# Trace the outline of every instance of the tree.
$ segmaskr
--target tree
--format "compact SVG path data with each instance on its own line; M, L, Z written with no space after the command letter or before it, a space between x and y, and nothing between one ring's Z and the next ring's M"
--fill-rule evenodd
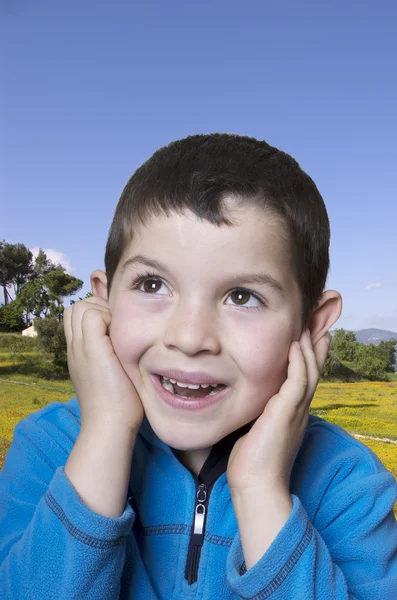
M25 324L23 317L23 308L18 298L7 304L0 307L0 322L5 325L14 330L19 331L24 328Z
M9 244L4 240L0 242L0 284L3 288L4 298L4 305L7 305L12 299L7 289L8 286L13 284L15 296L19 295L22 285L28 281L33 272L33 265L32 261L33 255L29 249L23 244Z
M62 319L64 310L63 302L63 298L67 296L73 295L82 287L84 282L72 276L67 274L62 269L56 269L43 276L43 282L49 293L50 313L58 318L59 322Z
M56 266L51 260L47 258L46 254L41 247L35 259L33 270L34 268L34 272L31 279L37 279L41 277L47 273L55 270L56 269L65 270L63 266L59 262Z
M360 375L370 380L384 381L388 379L386 373L386 368L388 365L388 358L380 358L377 347L372 344L368 345L360 344L358 346L356 357L354 362L357 370Z
M380 359L385 361L386 365L385 371L390 372L395 372L396 354L396 348L397 340L393 338L393 339L386 341L381 341L376 347L376 353Z
M43 249L40 248L33 264L31 251L22 244L10 244L3 240L0 244L0 284L3 288L5 309L0 312L0 322L13 329L22 330L25 324L30 324L32 315L37 319L49 314L54 316L60 321L64 312L63 298L74 294L83 286L83 281L65 273L65 268L60 264L55 265L52 261L48 259ZM13 301L7 287L14 284L15 299Z
M29 323L31 314L33 314L36 318L40 318L41 313L47 314L50 304L49 296L43 284L42 278L40 279L34 279L28 283L23 287L19 297L20 304L26 312L26 322Z
M359 344L356 339L354 332L350 331L346 331L342 328L336 330L334 335L332 339L332 347L339 360L353 362L356 357Z
M328 378L333 375L335 376L338 375L341 365L340 361L332 347L331 347L328 353L327 359L326 359L322 373L322 378Z

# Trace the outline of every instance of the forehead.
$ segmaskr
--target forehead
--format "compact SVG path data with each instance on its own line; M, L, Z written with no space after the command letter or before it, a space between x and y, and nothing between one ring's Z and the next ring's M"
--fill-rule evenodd
M269 211L264 212L253 206L247 206L228 208L226 215L233 225L222 224L218 226L198 217L187 209L183 214L173 213L168 217L162 216L151 217L145 225L134 226L133 240L129 248L151 243L155 240L157 246L166 245L170 247L188 248L194 246L204 249L210 245L214 251L238 245L241 250L270 250L271 246L287 255L290 251L289 235L280 217Z
M136 255L144 255L167 265L172 273L190 277L214 274L215 277L237 273L265 272L282 283L285 290L293 285L290 261L290 246L288 234L280 218L273 213L260 211L255 207L247 206L228 208L226 217L233 222L232 226L224 224L218 226L197 217L188 210L182 214L172 213L169 217L161 216L153 217L144 225L134 228L133 238L123 255L120 265L121 272L126 261Z

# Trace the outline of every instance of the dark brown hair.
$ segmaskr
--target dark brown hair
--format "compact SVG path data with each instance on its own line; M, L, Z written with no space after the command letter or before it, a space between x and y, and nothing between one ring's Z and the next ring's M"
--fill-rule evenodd
M105 255L105 268L110 292L114 275L125 250L132 240L135 227L147 224L152 217L163 215L168 217L173 213L183 214L188 208L198 218L218 226L223 225L234 226L233 222L227 218L225 207L229 198L240 204L251 204L264 213L276 215L282 224L286 234L286 256L289 260L295 280L302 294L302 327L307 326L311 314L317 306L326 282L330 264L329 259L330 227L326 208L322 197L313 181L290 155L252 137L215 133L190 136L159 149L134 173L127 183L118 202L108 236Z

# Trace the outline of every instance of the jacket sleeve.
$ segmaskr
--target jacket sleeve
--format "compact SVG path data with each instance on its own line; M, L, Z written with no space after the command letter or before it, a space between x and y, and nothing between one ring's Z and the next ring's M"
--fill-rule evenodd
M14 437L0 475L0 587L2 600L13 600L20 598L26 600L71 600L85 598L99 600L116 600L119 596L121 576L125 557L126 537L135 519L135 514L128 501L122 515L118 518L108 518L92 511L84 504L65 474L64 469L68 457L66 436L51 423L40 424L40 420L27 417L18 423L14 430ZM60 444L56 439L65 442Z
M239 598L257 597L262 599L285 600L397 600L397 524L393 512L393 506L397 499L397 484L392 474L387 471L380 462L375 459L369 466L368 461L358 461L354 467L348 462L337 470L324 493L312 523L299 497L291 493L293 508L288 520L262 558L250 570L246 571L239 530L236 535L228 554L226 567L228 584Z

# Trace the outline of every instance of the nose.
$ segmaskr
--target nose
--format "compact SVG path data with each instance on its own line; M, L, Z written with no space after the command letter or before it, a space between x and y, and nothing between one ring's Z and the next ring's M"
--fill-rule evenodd
M212 310L200 303L194 305L185 303L184 305L179 304L167 320L165 328L163 342L166 347L177 349L187 355L194 355L200 352L208 352L214 354L220 353L220 342L218 333L217 318Z

